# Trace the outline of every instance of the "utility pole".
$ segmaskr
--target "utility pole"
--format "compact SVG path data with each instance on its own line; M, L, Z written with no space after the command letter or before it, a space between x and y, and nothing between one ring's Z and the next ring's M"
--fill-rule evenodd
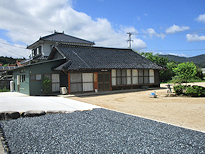
M131 49L131 42L134 40L131 40L131 35L135 35L134 34L130 32L126 33L129 35L129 39L126 41L129 42L129 47L127 48Z

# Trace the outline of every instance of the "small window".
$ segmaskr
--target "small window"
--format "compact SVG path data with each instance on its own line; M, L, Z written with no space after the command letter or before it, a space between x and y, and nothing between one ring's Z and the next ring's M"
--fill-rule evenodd
M41 74L36 74L36 80L41 80Z
M40 81L41 79L41 74L32 74L31 76L30 74L30 79L34 81Z
M136 69L132 69L132 84L138 84L138 70Z
M42 47L40 45L38 48L39 53L37 54L41 54L42 52Z
M149 70L149 79L150 83L154 83L154 70Z
M116 69L112 69L111 73L112 77L112 85L116 85Z
M25 80L25 75L20 75L20 82L24 82Z
M34 51L34 56L38 55L37 54L37 48L36 48L32 51Z
M21 73L25 73L25 69L21 69L20 72Z
M37 79L36 78L35 75L30 75L30 79L33 80Z
M131 69L127 69L127 83L128 85L131 84Z

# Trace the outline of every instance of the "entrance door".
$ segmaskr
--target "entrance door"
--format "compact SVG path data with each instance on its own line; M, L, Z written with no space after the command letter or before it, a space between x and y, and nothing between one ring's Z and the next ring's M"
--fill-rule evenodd
M98 75L98 91L110 91L110 72L99 72Z

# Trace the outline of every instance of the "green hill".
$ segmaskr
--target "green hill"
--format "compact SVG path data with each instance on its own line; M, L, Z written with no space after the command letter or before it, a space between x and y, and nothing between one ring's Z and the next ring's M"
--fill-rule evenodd
M201 54L203 55L200 55L192 57L183 57L172 55L158 55L161 57L166 57L170 60L171 60L182 63L183 62L192 62L199 67L201 67L205 68L205 54Z

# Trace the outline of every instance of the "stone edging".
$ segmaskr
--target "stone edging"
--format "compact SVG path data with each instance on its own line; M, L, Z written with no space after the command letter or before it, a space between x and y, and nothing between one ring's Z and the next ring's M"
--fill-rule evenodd
M21 117L33 117L40 116L48 114L52 114L65 113L70 113L70 111L48 111L34 110L31 110L24 112L10 111L0 112L0 120L8 120L17 119Z

